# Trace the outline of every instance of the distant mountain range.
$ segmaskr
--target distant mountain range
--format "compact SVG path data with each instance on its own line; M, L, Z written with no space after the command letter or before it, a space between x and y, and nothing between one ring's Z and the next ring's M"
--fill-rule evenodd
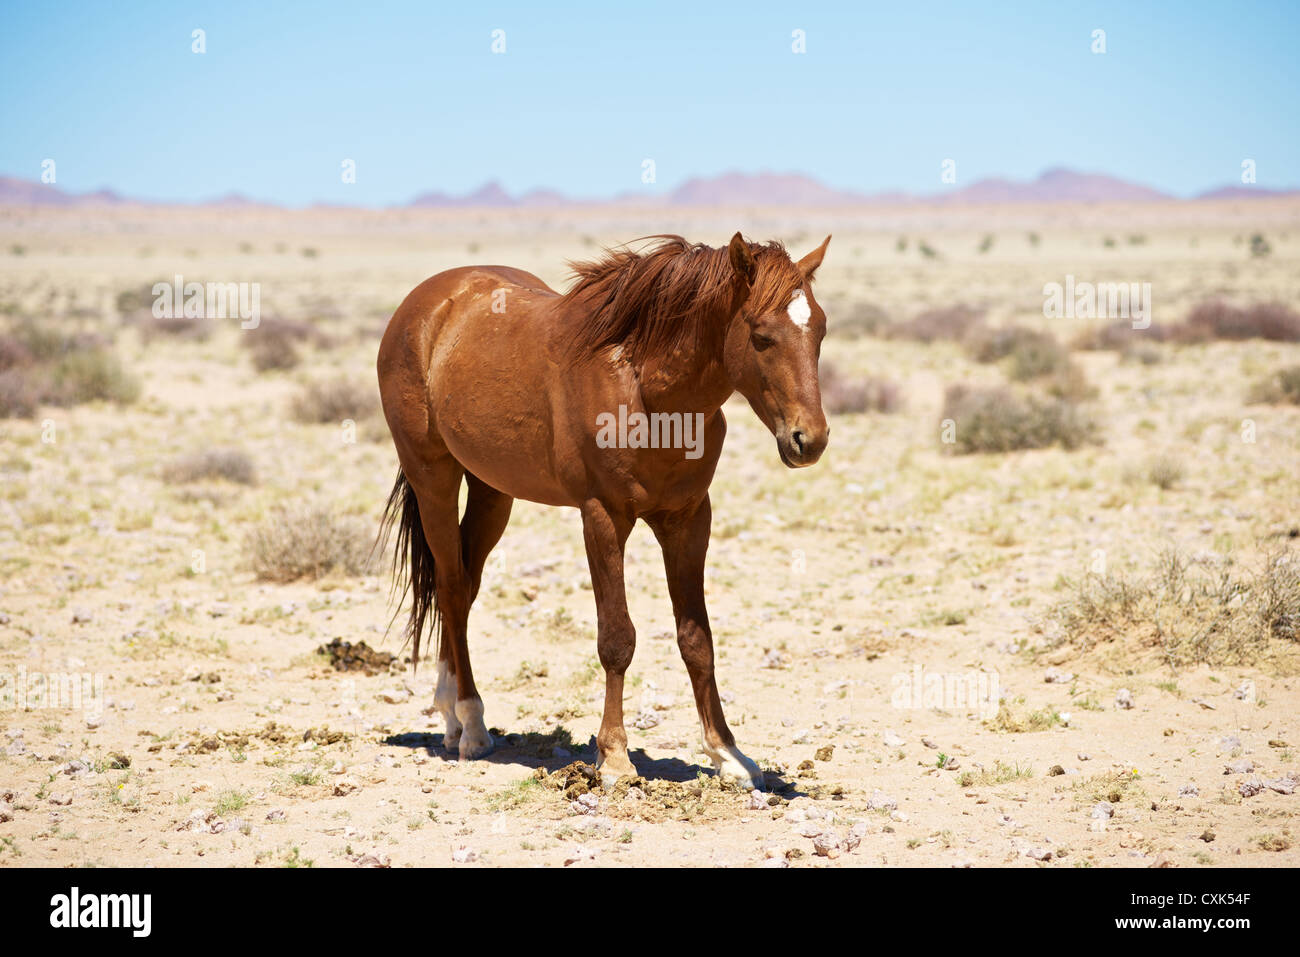
M667 193L628 191L605 201L573 199L553 190L537 189L513 197L495 180L464 196L435 191L421 194L399 208L526 208L603 205L661 205L674 207L749 206L841 207L848 205L997 205L1019 203L1133 203L1176 199L1169 193L1107 175L1054 168L1027 182L992 178L930 194L911 194L899 191L864 193L836 189L806 175L760 172L755 174L736 172L690 179ZM107 189L85 194L72 194L48 184L0 176L0 204L42 206L111 205L138 202ZM1194 200L1249 199L1300 195L1300 190L1277 190L1235 184L1199 193ZM234 193L197 204L155 204L160 205L193 205L224 208L258 207L275 208L275 204L264 203Z

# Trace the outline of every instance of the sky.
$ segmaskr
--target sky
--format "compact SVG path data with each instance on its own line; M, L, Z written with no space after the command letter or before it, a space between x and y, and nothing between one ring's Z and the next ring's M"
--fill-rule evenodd
M132 198L192 202L234 192L281 204L397 205L431 189L459 195L494 179L513 193L546 186L580 198L668 191L690 177L736 171L804 172L838 189L939 192L943 160L954 159L958 186L989 176L1029 179L1054 166L1107 173L1182 195L1240 181L1241 161L1254 159L1260 187L1300 187L1300 3L746 3L609 0L600 3L322 2L314 3L5 3L0 12L0 175L39 180L44 159L54 159L58 186L75 193L110 187ZM195 29L204 30L205 53L192 52ZM1105 53L1093 53L1095 30L1105 30ZM343 161L355 162L355 182L343 182ZM642 182L646 159L654 161L654 183ZM494 31L504 31L504 52L493 52ZM793 52L799 30L807 52Z

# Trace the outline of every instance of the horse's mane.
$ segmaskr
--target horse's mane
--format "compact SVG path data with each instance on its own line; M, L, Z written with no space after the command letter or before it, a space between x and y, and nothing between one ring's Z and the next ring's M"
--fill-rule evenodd
M717 248L690 243L676 234L645 237L656 243L638 252L624 246L607 250L595 260L569 262L575 281L563 296L566 302L581 303L589 313L574 326L573 347L580 353L592 354L607 346L621 345L634 363L653 355L668 355L681 348L705 348L711 335L721 337L732 314L725 311L736 291L735 276L727 247ZM804 279L780 243L748 243L756 265L756 275L744 308L756 314L780 307Z

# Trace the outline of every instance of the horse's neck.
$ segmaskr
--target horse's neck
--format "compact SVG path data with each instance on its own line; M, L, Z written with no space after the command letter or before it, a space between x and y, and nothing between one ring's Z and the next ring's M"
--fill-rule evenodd
M721 341L712 355L713 350L702 351L685 348L678 350L668 357L647 359L642 365L639 376L642 400L649 411L700 413L710 415L718 410L734 390L724 366Z

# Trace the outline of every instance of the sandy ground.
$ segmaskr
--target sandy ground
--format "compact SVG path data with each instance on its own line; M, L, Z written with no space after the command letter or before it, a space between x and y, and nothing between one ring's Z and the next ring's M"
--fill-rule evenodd
M1300 682L1286 649L1250 665L1171 669L1151 647L1055 648L1052 611L1102 551L1113 568L1148 571L1166 546L1253 564L1298 522L1300 407L1247 405L1247 384L1272 368L1300 363L1300 347L1259 341L1162 348L1159 364L1123 363L1113 352L1080 353L1105 444L990 456L945 456L937 432L945 384L1003 381L999 367L973 364L958 346L838 336L837 318L871 302L895 318L960 302L987 307L991 321L1043 326L1042 284L1076 277L1152 282L1156 322L1172 322L1209 295L1300 304L1300 204L1082 209L678 212L383 213L232 211L0 211L0 304L6 314L116 333L116 350L145 387L137 404L42 409L35 420L0 420L0 673L99 675L105 707L0 709L0 865L303 866L551 865L1296 866L1300 796L1240 786L1295 775ZM305 380L339 373L369 383L382 324L411 286L440 269L476 261L516 265L562 284L564 259L592 254L600 244L671 229L717 245L739 226L754 238L784 238L797 254L836 234L816 287L833 323L824 354L844 370L898 381L906 402L899 413L836 416L827 456L812 470L785 470L769 436L743 403L728 406L730 433L713 491L714 529L707 580L724 702L740 747L770 772L768 797L720 788L698 750L698 728L653 536L640 526L627 547L628 596L639 639L626 700L633 759L646 781L626 791L586 794L581 774L537 777L592 758L604 688L594 641L594 612L577 513L518 502L470 620L473 662L499 748L488 759L462 764L442 751L429 668L337 673L316 649L337 638L400 654L383 570L275 586L255 579L243 539L276 505L312 499L376 525L397 461L380 419L363 419L352 443L336 425L299 425L285 410ZM172 276L261 283L263 315L310 320L335 340L289 372L256 373L230 320L203 343L141 338L116 315L117 293ZM162 468L178 455L209 446L239 447L256 462L258 483L167 484ZM997 675L1002 722L962 700L902 700L918 675ZM1176 458L1183 476L1167 489L1140 477L1153 454ZM1274 251L1252 259L1247 238L1262 229ZM1255 423L1256 441L1240 440L1242 420ZM1082 324L1052 319L1064 339Z

